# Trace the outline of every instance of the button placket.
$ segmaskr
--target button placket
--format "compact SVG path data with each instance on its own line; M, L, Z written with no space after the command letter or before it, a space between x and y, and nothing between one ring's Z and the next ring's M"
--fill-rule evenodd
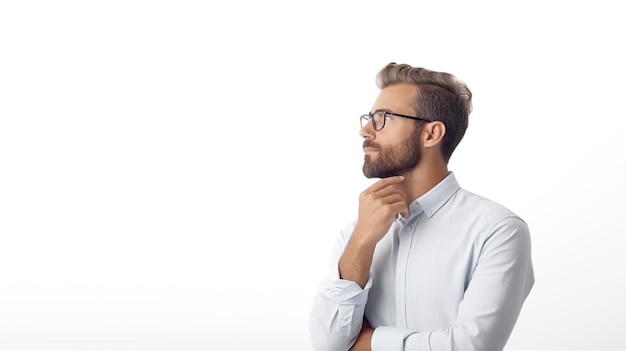
M398 327L406 328L406 271L412 238L413 232L412 234L414 219L405 223L407 224L404 229L400 234L399 247L396 265L396 280L395 284L396 294L396 320Z

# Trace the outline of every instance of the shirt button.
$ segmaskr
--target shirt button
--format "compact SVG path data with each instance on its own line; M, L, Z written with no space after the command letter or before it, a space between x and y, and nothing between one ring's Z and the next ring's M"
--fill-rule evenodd
M407 231L411 231L411 227L407 227L406 226L405 231L409 232Z

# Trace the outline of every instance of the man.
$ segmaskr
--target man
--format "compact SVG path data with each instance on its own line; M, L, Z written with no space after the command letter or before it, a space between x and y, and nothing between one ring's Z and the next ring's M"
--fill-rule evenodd
M367 178L382 178L360 194L358 218L340 232L333 252L330 272L322 282L311 311L310 330L314 349L319 351L350 350L398 351L421 350L493 351L503 349L515 324L522 306L534 283L529 231L522 219L501 205L460 188L454 174L447 169L449 159L465 133L471 108L471 91L451 74L391 62L378 73L377 82L381 90L370 113L360 117L365 157L363 171Z

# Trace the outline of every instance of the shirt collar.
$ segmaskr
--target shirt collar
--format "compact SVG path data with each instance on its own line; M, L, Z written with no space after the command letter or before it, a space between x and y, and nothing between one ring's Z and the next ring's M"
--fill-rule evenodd
M430 190L410 204L411 212L415 206L422 207L421 208L428 218L431 218L460 188L460 186L453 172L449 172L448 176Z

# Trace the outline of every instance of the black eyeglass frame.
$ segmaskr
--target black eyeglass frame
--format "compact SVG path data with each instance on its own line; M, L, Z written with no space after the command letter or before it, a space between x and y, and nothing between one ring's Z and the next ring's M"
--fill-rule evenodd
M375 131L379 131L384 128L387 115L390 115L410 119L422 121L427 122L434 122L430 120L419 117L411 116L399 114L387 111L376 111L372 113L365 114L360 117L361 125L362 129L370 120ZM378 113L383 113L383 121L382 126L378 129L374 119L374 115Z

